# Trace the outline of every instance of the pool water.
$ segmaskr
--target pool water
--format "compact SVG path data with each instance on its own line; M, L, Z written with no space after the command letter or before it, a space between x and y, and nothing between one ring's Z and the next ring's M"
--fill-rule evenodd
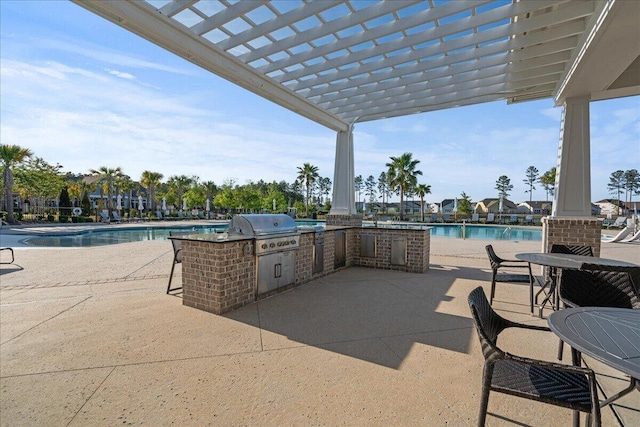
M226 224L212 226L174 227L152 227L128 229L106 230L97 230L87 231L72 235L54 236L39 236L26 239L23 243L32 246L61 247L89 247L150 240L166 240L169 236L169 232L177 232L181 233L188 232L193 234L220 233L228 229Z
M106 230L102 229L86 231L71 235L39 236L26 238L22 243L30 246L51 247L89 247L150 240L163 240L168 238L170 232L188 232L194 234L221 233L227 229L227 224L218 224L216 225L199 225L187 227L148 227ZM464 231L466 239L539 241L543 238L540 229L519 228L500 226L466 225ZM439 224L431 226L431 235L435 237L456 238L463 238L463 228L462 224ZM298 221L300 227L324 225L323 221ZM415 224L408 224L407 227L414 228L420 228L424 226Z
M508 240L531 241L542 241L542 232L540 228L522 228L503 226L466 225L464 225L464 238L468 239L491 240ZM431 236L440 237L463 238L463 226L460 224L449 224L445 225L435 225L431 230Z

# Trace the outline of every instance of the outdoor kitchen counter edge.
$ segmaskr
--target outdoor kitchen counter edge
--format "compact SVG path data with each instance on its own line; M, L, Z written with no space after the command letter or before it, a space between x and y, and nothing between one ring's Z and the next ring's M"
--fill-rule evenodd
M221 239L217 238L223 234L216 234L212 233L206 234L199 234L195 233L190 235L171 236L167 238L171 240L195 241L215 243L222 243L238 241L252 240L256 237L248 235L234 235ZM304 228L298 230L300 234L313 233L318 231L312 228ZM358 228L360 227L331 227L331 230L340 229Z
M223 236L220 234L195 234L179 236L172 236L167 239L173 240L194 241L214 243L225 243L238 241L253 240L255 239L255 237L242 235L230 236L220 239L216 236Z

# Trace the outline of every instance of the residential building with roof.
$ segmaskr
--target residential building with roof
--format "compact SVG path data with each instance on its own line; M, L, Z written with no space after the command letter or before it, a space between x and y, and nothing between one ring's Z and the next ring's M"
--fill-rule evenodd
M517 213L522 214L547 215L551 213L552 206L552 202L548 201L526 201L518 204L517 209Z

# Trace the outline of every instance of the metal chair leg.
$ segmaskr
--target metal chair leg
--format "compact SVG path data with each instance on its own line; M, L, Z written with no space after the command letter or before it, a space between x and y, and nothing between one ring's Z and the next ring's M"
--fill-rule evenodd
M169 283L168 284L166 293L169 294L170 291L174 290L178 290L182 288L183 287L180 287L172 289L171 286L173 276L176 264L180 263L177 260L178 253L176 251L176 255L175 253L169 279Z

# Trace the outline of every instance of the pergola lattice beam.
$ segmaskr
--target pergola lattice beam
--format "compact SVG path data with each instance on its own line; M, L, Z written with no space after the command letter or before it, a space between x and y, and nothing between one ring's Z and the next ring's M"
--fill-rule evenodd
M430 22L468 10L472 7L488 2L486 0L481 2L453 2L445 5L438 9L430 9L409 16L403 19L376 27L365 33L361 32L327 44L320 46L308 51L297 54L285 59L260 67L260 72L269 73L279 69L285 69L295 64L304 62L336 52L352 48L366 42L384 37L396 33ZM256 58L258 54L252 51L251 58ZM395 2L394 5L403 5L404 8L403 2ZM310 37L307 42L314 40Z
M174 0L170 3L167 3L166 5L159 9L159 12L169 17L172 17L195 4L199 0Z
M227 53L218 49L209 41L196 35L186 27L161 14L153 7L145 2L133 2L114 0L71 0L75 3L186 59L195 64L301 115L337 131L344 131L349 127L347 123L301 97L247 66Z
M286 38L275 44L259 48L240 56L239 59L249 63L258 59L263 58L304 43L308 43L318 37L314 34L325 34L324 25L330 25L338 31L360 24L364 21L366 16L370 14L376 14L384 10L391 12L407 7L412 4L398 1L391 1L370 6L358 12L352 13L353 17L338 18L337 23L324 24L299 35ZM319 46L310 51L292 57L292 63L300 63L316 57L326 55L333 52L341 50L399 31L401 26L394 30L392 25L387 24L372 29L367 33L361 32L353 36L346 37L335 42ZM455 8L445 5L441 13L446 13L449 8L452 12L466 10L468 6ZM414 26L424 22L414 18L412 21Z
M214 73L276 103L335 130L343 131L354 121L402 115L497 99L513 102L553 96L578 48L585 41L587 28L593 28L594 13L601 1L559 0L514 1L483 0L439 2L403 1L374 1L364 4L348 0L319 1L293 0L280 4L262 0L221 0L214 5L200 0L71 0L82 6ZM607 5L619 2L606 0Z
M345 79L361 74L370 72L422 58L446 54L447 52L471 47L494 40L505 39L509 37L514 33L525 33L551 25L549 18L545 14L524 21L520 21L511 25L505 25L486 30L479 34L472 34L441 43L418 50L395 56L391 58L386 58L361 66L331 73L315 78L289 85L292 90L306 89L316 85L327 83L331 81ZM318 64L318 66L306 67L302 70L275 77L277 81L288 81L292 78L301 78L308 74L317 73L329 70L325 64ZM367 54L356 54L343 58L338 58L330 63L335 67L343 66L360 59L367 59ZM400 43L389 42L384 49L376 51L382 53L399 49ZM575 6L583 13L587 13L591 8L588 4ZM568 11L558 16L562 18L572 16ZM442 33L443 37L450 34L446 29ZM411 71L406 70L408 75ZM557 23L565 22L561 20Z
M485 57L482 65L487 67L498 64L501 57L504 63L507 59L507 52L538 44L547 44L562 38L578 35L584 28L584 24L580 22L574 22L551 30L529 34L525 37L507 40L480 47L480 48L467 50L420 63L420 67L413 68L412 73L426 72L426 74L414 74L404 78L408 73L400 67L378 75L379 80L374 84L365 84L364 80L355 78L343 83L334 83L325 88L314 88L303 94L309 99L313 99L317 103L338 99L343 96L341 92L355 89L359 92L349 92L349 96L364 94L379 90L395 87L397 84L389 82L389 80L401 77L407 84L429 80L447 75L469 71L477 65L468 66L470 61ZM530 59L525 56L520 58L520 61ZM549 54L546 58L553 58L555 54ZM554 50L558 49L558 45L552 46ZM517 68L517 64L512 65ZM567 56L564 61L568 60Z
M410 105L427 105L437 97L444 100L467 99L469 93L475 94L477 92L484 94L499 93L503 95L517 95L519 91L527 90L533 87L555 83L562 70L556 72L530 78L518 78L517 76L505 78L506 74L501 74L475 79L470 78L465 81L460 78L452 78L446 79L448 84L435 88L405 93L398 96L388 96L364 102L351 104L346 108L327 109L343 117L352 117L367 116L367 112L392 111L395 107L403 109Z
M317 14L335 6L334 2L326 1L313 1L315 2L305 3L301 6L256 26L248 29L232 37L217 43L216 46L221 49L226 51L260 37L265 34L269 34L273 32L302 20L308 16Z
M267 0L254 0L250 2L238 2L233 5L193 26L190 29L193 33L200 36L227 23L232 21L239 16L249 12L263 5Z

